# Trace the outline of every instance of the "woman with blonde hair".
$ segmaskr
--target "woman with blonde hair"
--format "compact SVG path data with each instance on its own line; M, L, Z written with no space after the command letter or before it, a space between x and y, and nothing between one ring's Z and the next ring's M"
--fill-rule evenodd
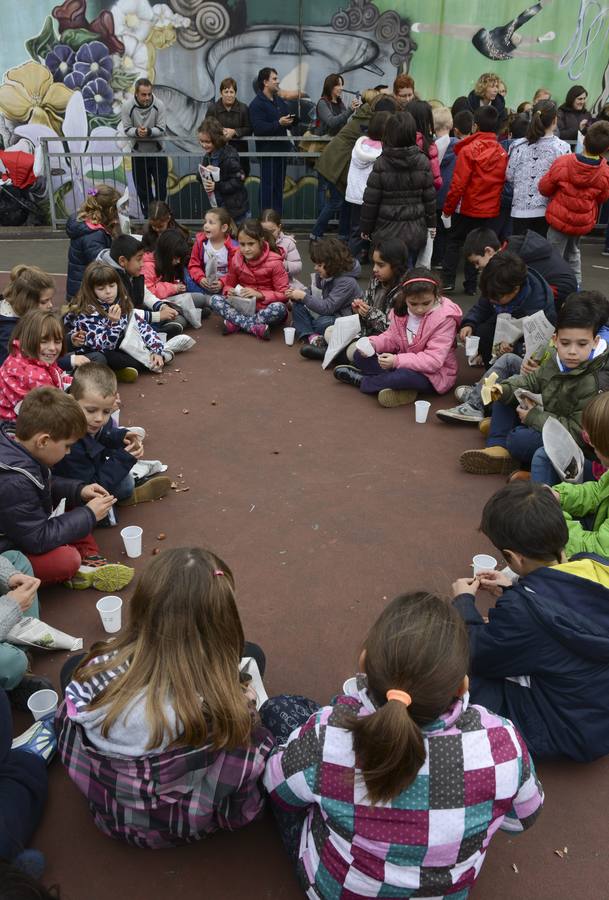
M499 116L499 121L503 122L507 117L505 101L502 91L508 91L504 83L496 73L483 73L478 79L474 88L467 97L469 107L473 113L481 106L492 106L496 109Z

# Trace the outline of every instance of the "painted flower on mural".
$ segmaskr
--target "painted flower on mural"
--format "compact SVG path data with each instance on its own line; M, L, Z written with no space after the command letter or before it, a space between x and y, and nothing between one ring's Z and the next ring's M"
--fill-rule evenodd
M86 111L91 115L101 117L112 115L112 110L113 92L105 79L101 78L97 78L87 82L82 88L81 93L83 98Z
M45 65L52 73L56 82L64 82L65 78L72 70L75 58L75 54L71 48L64 44L56 44L53 48L45 57Z
M113 58L114 65L120 68L127 74L137 77L148 74L148 49L145 43L141 43L135 38L127 35L123 37L125 48L124 55L120 56L116 55Z
M139 42L145 41L154 25L154 14L148 0L118 0L112 9L116 33L123 41L127 37L135 38Z
M151 7L154 15L154 23L156 28L163 28L169 26L176 28L190 26L190 19L175 12L166 4L156 4Z
M100 41L93 41L80 47L76 54L73 68L75 72L81 72L85 77L85 81L98 78L102 78L109 82L111 77L113 68L113 64L105 44Z
M5 82L0 87L0 110L13 121L47 125L58 132L67 105L73 93L65 85L54 81L52 73L44 65L30 61L5 72Z

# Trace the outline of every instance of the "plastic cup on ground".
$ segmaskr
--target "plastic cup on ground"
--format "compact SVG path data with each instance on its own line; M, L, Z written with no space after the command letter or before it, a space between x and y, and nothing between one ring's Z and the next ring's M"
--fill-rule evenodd
M294 344L295 338L295 327L284 327L284 337L286 345L291 346Z
M473 572L475 578L480 572L487 571L492 571L496 569L497 565L497 560L492 556L485 554L479 554L474 556L472 560Z
M471 358L477 356L479 351L480 336L468 336L465 340L465 353L468 358Z
M367 336L363 336L356 343L356 349L365 357L369 358L375 355L376 352L371 342Z
M422 424L426 422L431 404L429 401L415 401L415 419L416 423Z
M141 527L137 526L127 526L121 530L120 534L124 544L127 556L131 558L136 558L142 555L142 537L143 531Z
M107 633L115 633L119 631L121 627L122 613L122 600L119 596L110 595L100 598L95 605L99 613L104 628Z
M34 693L28 698L27 703L28 708L32 714L35 722L53 714L58 705L58 695L54 690L48 689L43 689Z

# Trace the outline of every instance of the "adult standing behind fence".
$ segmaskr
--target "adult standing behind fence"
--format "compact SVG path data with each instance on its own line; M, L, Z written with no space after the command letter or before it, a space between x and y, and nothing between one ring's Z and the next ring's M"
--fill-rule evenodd
M145 156L132 156L132 165L134 181L144 218L148 218L148 206L153 199L165 201L167 192L168 162L166 157L158 155L163 149L162 143L157 139L166 135L166 114L164 102L154 96L152 83L146 78L140 78L134 84L134 97L123 105L121 116L121 123L125 134L133 140L132 147L135 152L149 154L149 159Z
M295 116L289 113L289 106L279 95L279 78L276 70L266 66L260 70L257 77L258 93L249 106L250 119L254 135L259 136L287 136L287 128L294 123ZM260 181L260 209L271 208L281 215L283 210L283 191L287 161L284 157L263 157L260 161L261 176ZM256 144L257 150L263 153L286 153L292 150L292 143L276 141L261 141Z
M237 82L231 76L223 79L220 85L220 98L210 104L207 110L206 117L213 117L219 121L223 128L225 140L229 142L239 154L247 152L248 148L247 142L241 139L252 133L248 106L237 99ZM241 157L241 166L246 177L250 174L250 162L248 157Z

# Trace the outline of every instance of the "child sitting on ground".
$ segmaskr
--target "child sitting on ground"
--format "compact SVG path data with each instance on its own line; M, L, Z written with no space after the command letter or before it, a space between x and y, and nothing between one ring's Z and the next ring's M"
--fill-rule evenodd
M0 427L0 551L18 549L28 557L35 575L43 585L58 583L77 589L92 587L102 590L116 590L128 584L133 576L133 569L120 565L107 564L91 534L96 521L101 521L115 502L115 498L99 485L53 476L50 469L69 452L71 446L88 432L86 418L77 402L69 395L55 388L45 388L31 390L23 401L16 422L5 422ZM71 508L66 512L62 511L66 503Z
M275 210L269 208L262 211L260 219L261 224L266 234L271 236L276 246L284 255L284 266L288 275L290 287L303 287L297 278L302 273L302 260L293 236L284 233L281 218Z
M87 433L72 445L70 453L53 467L53 474L67 478L78 479L86 484L96 482L125 506L158 499L167 495L171 487L171 478L161 475L154 475L136 488L131 470L143 454L143 445L138 435L128 429L115 427L110 415L116 406L117 394L117 382L115 373L107 366L93 363L78 370L70 388L70 393L81 407L87 421Z
M372 351L367 354L357 348L354 358L354 366L339 366L333 371L337 380L358 387L363 393L376 393L380 404L385 407L394 407L414 402L419 392L444 393L454 386L457 374L455 339L462 313L459 306L441 294L441 282L427 268L412 269L401 284L401 291L389 315L389 328L382 334L369 338Z
M399 596L384 609L369 632L359 662L360 674L349 680L330 706L322 707L302 697L275 697L261 708L262 721L273 733L279 746L268 762L264 778L286 851L297 868L300 885L308 897L453 897L465 900L483 864L488 844L496 829L517 833L533 825L544 799L528 749L512 722L471 703L468 691L468 635L456 611L440 597L420 592Z
M360 316L362 336L379 335L386 331L389 325L389 314L402 289L402 284L408 268L408 249L402 240L395 238L387 238L375 246L372 256L372 275L363 297L352 302L352 310Z
M159 236L154 251L145 253L143 260L142 271L147 289L158 299L167 301L176 300L182 295L189 294L196 308L201 309L203 318L208 317L207 305L200 286L191 278L187 267L190 254L190 247L180 232L174 229L168 229Z
M361 297L361 289L357 281L362 269L358 261L354 260L344 243L334 236L311 243L310 254L315 270L315 291L295 288L290 288L287 292L287 296L293 303L292 313L297 340L307 341L300 351L303 357L313 359L323 359L328 345L324 337L326 329L333 324L338 317L353 315L352 302ZM311 313L319 314L315 319Z
M238 248L238 242L232 237L234 226L232 218L224 208L220 207L209 211L205 215L202 232L197 233L188 264L188 270L191 277L207 295L221 293L223 283L234 255ZM215 275L211 281L207 276L206 271L212 260L215 271Z
M0 368L0 419L13 420L17 417L16 407L33 388L43 386L53 386L65 391L73 379L61 369L57 362L61 355L64 344L64 335L60 321L53 312L39 309L30 312L20 319L13 333L10 352ZM73 355L75 366L90 362L86 357Z
M502 252L494 256L484 268L480 280L481 297L464 315L459 337L464 342L467 337L473 335L480 337L479 355L484 365L488 366L491 360L504 353L514 352L522 357L524 350L524 339L518 340L514 346L504 343L497 347L494 343L497 315L508 313L514 318L523 318L541 310L552 324L556 322L556 312L553 294L545 280L534 269L528 269L522 259L512 253Z
M237 150L225 137L223 128L217 118L211 117L205 119L198 129L197 137L204 154L202 165L206 167L215 167L219 169L219 176L216 181L211 175L204 177L199 173L204 189L208 195L214 194L217 206L225 208L235 223L239 223L250 215L248 193L244 183L245 176Z
M529 467L536 451L543 447L542 428L548 417L554 417L563 425L582 448L586 446L582 435L581 422L584 407L594 394L609 388L609 353L606 341L598 337L601 326L598 304L580 294L573 294L566 301L558 315L556 331L553 340L557 354L551 354L542 364L527 375L515 375L494 385L491 390L492 408L490 429L485 449L464 451L460 458L461 467L473 474L507 474L522 465ZM520 388L541 396L543 407L526 396L519 399L516 393Z
M9 283L0 297L0 365L4 362L9 351L9 341L18 320L28 312L35 309L52 310L55 291L55 284L53 278L47 273L35 266L30 266L19 264L12 269L9 278Z
M116 204L120 196L116 190L108 185L103 184L87 191L87 197L76 214L69 217L66 226L66 231L70 240L68 259L66 290L68 300L74 297L80 288L85 270L89 264L95 260L101 250L109 248L113 238L118 233L118 213Z
M153 252L156 246L159 236L167 230L177 230L187 242L190 236L189 230L184 226L177 222L170 208L166 202L162 201L153 201L149 206L149 218L143 229L142 238L142 247L146 253Z
M477 578L460 578L454 585L455 605L468 626L470 641L470 699L513 721L534 757L566 756L583 763L609 754L609 665L609 562L587 551L568 561L565 551L569 535L561 510L547 487L526 481L505 486L485 504L480 528L519 577L515 582L499 571L481 573ZM499 595L485 622L475 605L475 595L480 587Z
M265 656L257 645L246 644L235 600L234 577L225 563L211 552L197 548L181 548L164 551L147 564L129 604L127 621L120 635L67 662L61 676L66 699L57 712L56 724L60 756L71 778L86 797L98 828L105 834L140 847L159 848L193 842L219 829L235 830L254 820L264 807L260 780L273 745L272 736L260 724L252 688L240 683L239 664L243 655L255 657L262 674ZM169 771L172 788L166 791Z
M248 219L238 228L239 249L231 260L228 273L224 280L223 291L224 296L216 295L208 299L211 309L224 318L224 335L237 333L242 330L264 340L270 340L270 326L284 322L287 316L286 299L289 293L289 283L282 256L277 250L273 238L264 231L259 221L255 219ZM254 312L243 312L242 300L255 300Z
M115 268L96 261L90 264L85 271L82 284L65 317L65 325L68 330L84 332L84 351L101 352L107 363L116 373L119 381L130 382L137 380L138 373L150 370L161 371L165 363L173 359L173 352L166 348L150 326L140 317L135 316L135 322L143 343L149 354L147 365L121 348L133 311L133 305L126 293L121 277Z

